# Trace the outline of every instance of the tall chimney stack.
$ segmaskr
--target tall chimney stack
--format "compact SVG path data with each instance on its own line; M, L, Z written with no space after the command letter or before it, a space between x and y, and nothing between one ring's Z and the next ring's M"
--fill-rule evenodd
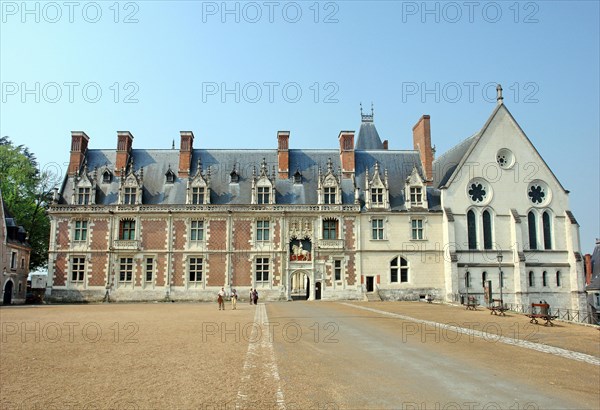
M133 136L129 131L118 131L118 140L116 156L115 169L115 175L122 169L126 168L132 146Z
M87 150L89 138L83 131L72 131L71 133L72 139L69 165L68 172L69 175L73 175L79 171L84 160Z
M290 131L278 131L277 135L278 145L278 179L285 179L289 178L289 143Z
M194 136L192 131L180 131L180 136L181 140L180 145L179 164L178 177L189 177L193 150L193 146Z
M430 117L429 115L423 115L415 125L413 128L413 142L415 150L419 151L421 160L425 174L425 178L428 180L427 185L432 185L432 172L433 154L431 142Z
M355 171L354 139L354 131L341 131L338 138L340 145L340 159L342 171L342 178L351 178Z

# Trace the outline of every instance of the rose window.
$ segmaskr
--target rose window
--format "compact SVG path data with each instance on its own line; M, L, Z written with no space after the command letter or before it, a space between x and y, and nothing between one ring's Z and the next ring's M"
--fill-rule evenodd
M508 169L512 167L514 165L515 159L513 152L506 148L502 148L497 152L496 156L496 160L499 166L504 169Z
M485 188L484 184L483 184L479 182L473 182L475 183L471 183L469 188L468 193L472 201L478 203L483 202L487 194L486 188Z

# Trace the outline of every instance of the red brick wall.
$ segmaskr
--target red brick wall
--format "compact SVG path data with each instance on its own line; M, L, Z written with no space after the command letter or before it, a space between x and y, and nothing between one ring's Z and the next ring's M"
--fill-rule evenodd
M347 284L351 286L352 285L353 285L357 282L355 264L355 258L354 254L352 254L348 256L348 260L346 268L347 280Z
M166 261L166 257L163 255L159 255L156 259L156 286L164 286L165 284L166 278L165 271Z
M354 251L356 248L354 232L354 226L355 220L349 219L345 219L344 223L345 231L345 249L347 250ZM354 285L356 282L357 278L356 278L355 259L354 253L350 253L348 256L348 260L346 268L347 280L347 285Z
M54 286L64 286L66 282L67 264L66 258L64 254L58 254L55 263L55 268L53 282Z
M89 222L91 227L92 223L93 225L90 230L90 247L92 251L99 252L106 252L108 249L108 221L104 220L93 220ZM101 268L104 270L104 267Z
M207 246L209 250L222 250L226 249L226 238L227 234L226 229L226 221L223 220L219 221L210 221L209 230L210 228L210 236L208 241Z
M57 248L68 248L69 242L69 231L68 222L66 221L61 221L57 223Z
M236 220L232 223L234 224L233 235L234 250L250 250L250 242L251 238L252 222L248 220ZM211 227L211 236L213 231Z
M186 225L184 220L175 220L173 223L174 247L177 250L181 250L185 248L186 241L185 237L186 233ZM167 228L165 226L165 233ZM164 242L166 244L166 238Z
M252 262L248 260L249 258L249 254L245 253L234 254L232 259L233 271L233 286L251 286L252 282Z
M184 286L183 273L183 255L178 253L173 256L172 275L173 276L172 281L173 286Z
M91 260L91 274L89 277L88 284L91 286L105 286L106 275L107 253L102 254L98 253L99 254L93 254Z
M274 223L273 230L273 241L274 249L278 250L279 248L281 237L281 227L280 222L277 218Z
M223 286L225 282L226 272L226 254L214 254L209 256L209 269L208 276L206 283L207 286Z
M145 220L141 219L141 246L143 250L160 249L165 249L166 240L168 232L167 231L167 220Z

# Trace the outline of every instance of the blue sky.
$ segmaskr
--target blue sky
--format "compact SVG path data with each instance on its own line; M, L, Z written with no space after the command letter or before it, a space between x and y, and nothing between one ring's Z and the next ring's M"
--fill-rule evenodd
M570 194L571 207L581 226L582 251L590 253L600 232L599 217L600 10L598 1L490 2L352 1L330 2L273 2L128 1L21 2L3 1L0 34L0 78L2 85L0 134L31 148L43 167L64 170L68 161L71 130L84 130L90 137L90 148L115 148L117 130L130 130L135 137L134 148L170 148L174 138L178 144L179 130L193 130L196 148L275 148L277 130L291 130L290 148L336 148L339 130L358 130L360 101L367 111L373 101L378 134L390 141L390 149L412 149L412 127L422 114L431 114L433 142L439 154L480 129L495 106L493 83L503 84L505 103Z

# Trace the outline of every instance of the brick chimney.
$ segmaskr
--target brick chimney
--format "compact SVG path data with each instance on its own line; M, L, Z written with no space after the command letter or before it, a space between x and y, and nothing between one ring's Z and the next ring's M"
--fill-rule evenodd
M193 144L194 136L192 131L180 131L180 138L181 140L180 145L179 164L178 177L187 177L190 175L190 171L193 149Z
M425 174L425 179L431 180L433 175L432 174L433 152L431 142L430 117L429 115L423 115L415 125L413 128L413 142L415 150L419 151L421 160ZM432 182L427 182L427 185L432 185Z
M388 150L388 146L389 146L388 140L384 140L383 143L383 148L384 150Z
M117 131L118 139L116 158L115 169L115 174L117 174L121 169L126 168L132 146L133 136L129 131Z
M278 145L278 179L285 179L289 178L289 143L290 131L278 131L277 135Z
M83 131L72 131L71 134L72 139L69 165L68 172L69 175L73 175L79 171L84 160L87 150L89 138Z
M585 254L584 257L584 266L585 278L585 282L586 286L591 284L592 276L592 265L591 254Z
M342 178L351 178L355 171L354 141L354 131L341 131L338 138L340 145L340 159L342 170Z

